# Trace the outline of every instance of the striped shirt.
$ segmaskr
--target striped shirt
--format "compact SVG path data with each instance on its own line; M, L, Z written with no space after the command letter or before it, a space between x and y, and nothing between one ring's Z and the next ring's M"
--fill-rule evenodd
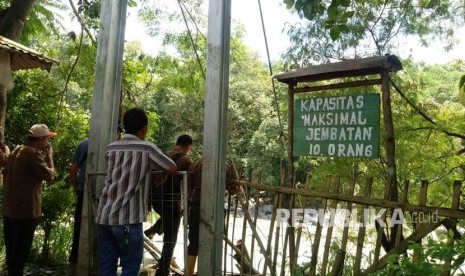
M150 170L164 171L175 165L171 159L162 153L160 149L152 143L142 140L135 136L130 134L125 134L121 140L112 143L107 146L106 154L107 162L107 173L103 190L99 202L96 219L97 224L106 225L120 225L141 223L145 221L148 213L149 207L148 199L150 184Z

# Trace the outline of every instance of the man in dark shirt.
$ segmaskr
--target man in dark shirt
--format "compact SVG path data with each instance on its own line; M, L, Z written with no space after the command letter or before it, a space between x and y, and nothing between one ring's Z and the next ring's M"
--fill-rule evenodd
M70 181L73 187L73 189L76 195L76 204L74 216L73 235L73 240L70 253L69 260L71 268L71 274L75 275L76 266L78 257L79 244L81 221L82 210L83 206L84 192L84 188L86 173L86 165L88 150L88 140L86 139L79 144L77 148L73 157L72 163L69 168L70 174Z
M144 232L147 237L152 238L155 233L159 234L164 233L163 240L163 246L158 268L155 276L164 276L169 275L170 264L176 242L182 214L181 197L182 199L182 175L170 175L164 183L152 189L151 198L153 208L160 216L156 223ZM192 162L189 156L193 141L190 135L182 135L177 138L176 146L171 150L166 153L176 164L179 171L187 171Z

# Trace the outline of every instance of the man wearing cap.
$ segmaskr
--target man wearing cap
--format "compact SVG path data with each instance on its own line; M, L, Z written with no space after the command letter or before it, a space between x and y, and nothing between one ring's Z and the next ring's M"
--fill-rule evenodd
M23 270L32 246L34 235L38 220L41 215L42 195L42 181L51 182L54 176L53 151L48 142L49 137L54 137L58 134L49 131L49 128L44 124L36 124L31 127L29 131L27 141L13 150L9 156L5 170L5 193L3 201L3 214L4 236L6 251L6 259L8 274L10 276L23 275Z

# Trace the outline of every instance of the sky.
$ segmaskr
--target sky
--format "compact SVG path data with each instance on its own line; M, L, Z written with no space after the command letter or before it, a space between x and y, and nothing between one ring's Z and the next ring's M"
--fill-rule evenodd
M282 3L284 0L261 0L261 4L270 55L272 61L277 60L290 44L287 35L282 32L286 22L291 24L299 20L296 15L290 13ZM231 0L232 27L234 28L235 20L241 22L245 27L246 31L245 42L263 61L267 61L266 49L259 9L258 0ZM399 52L394 54L398 55L401 59L411 57L418 61L423 61L429 64L442 64L458 58L465 60L465 28L457 30L457 37L461 37L462 41L459 45L455 46L453 51L447 52L443 51L441 47L441 43L438 41L428 48L421 47L419 42L414 39L408 39L399 42ZM160 41L145 34L145 27L137 21L137 11L129 9L129 16L127 20L125 38L128 42L137 40L141 42L142 49L146 52L154 55L161 49L161 43ZM178 8L176 2L171 0L165 3L175 4L174 8Z
M285 22L295 22L298 18L287 11L285 6L281 5L282 0L261 0L261 4L262 8L270 56L272 60L279 59L281 54L289 45L289 40L286 35L282 33ZM257 0L231 0L231 6L232 28L234 28L236 20L245 26L246 32L245 43L265 61L267 57L264 37L258 2ZM144 34L145 27L136 20L136 11L129 9L129 16L127 21L125 37L126 41L141 41L141 45L144 51L151 53L155 53L162 43ZM204 12L208 13L208 9Z

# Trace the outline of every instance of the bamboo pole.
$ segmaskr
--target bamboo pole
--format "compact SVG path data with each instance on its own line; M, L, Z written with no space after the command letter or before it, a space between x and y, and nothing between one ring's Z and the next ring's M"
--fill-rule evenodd
M239 198L239 202L240 202L243 209L245 209L244 214L245 219L246 217L247 222L249 225L252 232L252 234L255 238L259 247L261 252L265 252L265 248L262 241L261 240L256 228L253 224L253 223L247 208L246 207L245 208L246 204L240 194L236 196L240 197ZM269 256L264 256L265 258L269 258Z
M355 259L354 264L354 275L360 275L361 273L361 261L363 252L363 248L366 230L366 219L364 215L364 210L368 209L368 205L362 205L361 208L361 215L360 220L359 220L362 226L360 227L357 240L357 246ZM371 193L372 185L373 181L373 177L369 177L368 179L367 177L366 184L364 194L365 197L370 197Z
M350 217L352 209L352 203L348 202L347 203L347 211L348 213L344 220L344 227L341 245L341 247L336 256L335 262L333 267L334 267L333 271L332 271L331 275L335 276L342 275L343 271L345 257L347 252L346 251L348 236ZM349 194L353 195L356 181L354 178L351 182L350 187L348 194Z
M419 194L419 206L425 206L427 202L427 200L428 182L426 180L422 180L421 183ZM412 261L417 264L422 256L422 252L416 251L414 251ZM419 217L417 213L413 216L416 217L416 221L415 230L417 232L419 232L423 226L421 222L418 221ZM416 242L421 246L418 248L421 248L422 240L421 242L421 239Z
M276 217L276 211L273 211L272 214L268 236L268 240L266 249L265 254L267 256L271 256L271 244L273 239L274 225ZM274 204L275 208L280 208L280 198L279 193L276 193L274 197ZM266 257L265 261L262 275L267 275L268 266L268 262L271 261L267 258ZM274 267L273 262L270 267ZM273 258L270 260L273 261ZM272 272L271 270L270 273Z
M407 203L408 199L409 184L409 180L405 180L404 183L404 193L401 202L403 203ZM395 242L395 246L398 246L399 243L403 234L403 230L400 226L396 234ZM403 213L405 213L404 211Z
M289 268L292 275L294 268L297 264L298 247L296 244L296 240L295 231L296 229L292 224L288 232L289 238L289 260L290 266ZM296 195L290 195L290 207L289 205L290 217L291 221L293 221L294 220L293 215L293 210L295 206L295 199ZM291 184L293 188L295 188L296 182L296 176L295 173Z
M279 227L277 227L275 234L275 245L272 258L273 262L270 264L267 265L270 266L271 264L270 272L271 276L276 276L277 274L278 253L278 251L280 238L280 234L281 228ZM278 202L281 203L282 203L282 195L280 192L278 195ZM282 246L285 248L285 245Z
M287 251L286 253L288 242L288 236L289 238L288 232L290 227L286 227L284 238L283 251L281 263L281 269L280 274L281 276L285 276L286 258L287 254L286 256Z
M384 234L384 229L380 224L377 233L377 238L375 246L374 257L374 262L377 262L379 258L380 254L381 247L382 243L382 238ZM386 185L385 188L385 193L384 197L386 200L388 199L390 194L390 190L391 186L390 185ZM382 218L381 218L384 223L386 222L386 214L387 210L384 214L383 212Z
M330 212L331 212L330 215L329 226L327 229L326 239L321 268L321 275L324 276L326 275L328 260L331 242L332 238L333 226L335 218L335 213L330 210L335 210L337 207L338 201L336 200L332 200L329 208ZM335 193L339 193L340 191L340 178L339 175L336 179L335 184L333 188L333 192Z
M260 190L256 190L255 207L254 218L253 223L254 227L257 227L258 213L259 210ZM251 245L251 251L250 255L252 263L253 263L254 251L255 245L255 241L254 236L252 236ZM261 172L258 177L258 183L262 184L261 183L262 178L261 177ZM249 272L252 273L252 271Z
M249 188L245 190L245 205L244 203L243 205L241 201L241 209L243 210L244 217L243 215L242 230L242 234L241 241L245 243L246 236L247 230L247 220L245 214L248 213L249 204L250 192L250 188ZM241 256L240 263L242 264L244 256L245 256L245 246L240 246L241 251L240 258ZM252 175L253 175L252 171L249 171L249 181L252 181ZM242 276L243 275L243 271L241 269L240 275ZM241 200L239 196L239 200Z
M296 250L297 254L295 255L299 255L298 253L300 249L300 245L302 230L303 227L299 227L297 230L296 245ZM304 201L300 200L300 207L302 208L302 212L304 212L305 208L306 207L308 202L308 198L306 197L305 196L303 200ZM305 187L308 189L310 189L310 180L311 178L309 174L307 174L306 177ZM293 261L296 263L297 261L297 259Z
M460 205L460 197L461 193L462 183L461 181L455 181L453 187L453 191L452 204L451 208L454 210L458 210ZM444 266L442 275L445 276L449 276L451 273L450 266L452 261L452 257L447 257L444 262ZM454 245L454 237L449 236L447 242L448 246L453 247ZM452 219L452 223L450 227L455 228L457 224L457 220L456 219Z
M235 253L233 257L237 260L238 259L243 259L244 261L241 265L241 274L245 269L246 271L251 270L253 274L254 275L259 275L259 272L252 266L250 258L248 255L247 251L244 251L238 246L234 245L232 241L228 239L228 237L227 236L223 236L225 243L230 246ZM237 257L242 254L244 252L244 257ZM243 241L241 241L239 239L238 243Z
M276 266L278 261L278 257L277 255L279 246L280 228L278 227L276 232L275 235L275 248L273 258L274 262L272 263L271 274L272 276L276 275ZM282 169L281 172L281 186L283 186L285 182L285 170ZM278 198L279 206L282 206L282 193L277 192L278 194ZM274 210L273 214L276 218L276 210Z
M310 275L316 275L316 271L318 254L321 235L322 227L321 225L324 223L324 216L319 215L315 233L314 241L312 247L312 252L310 266ZM331 183L331 176L328 175L326 178L325 185L325 192L329 192ZM327 203L327 199L323 199L320 206L320 210L325 211Z

